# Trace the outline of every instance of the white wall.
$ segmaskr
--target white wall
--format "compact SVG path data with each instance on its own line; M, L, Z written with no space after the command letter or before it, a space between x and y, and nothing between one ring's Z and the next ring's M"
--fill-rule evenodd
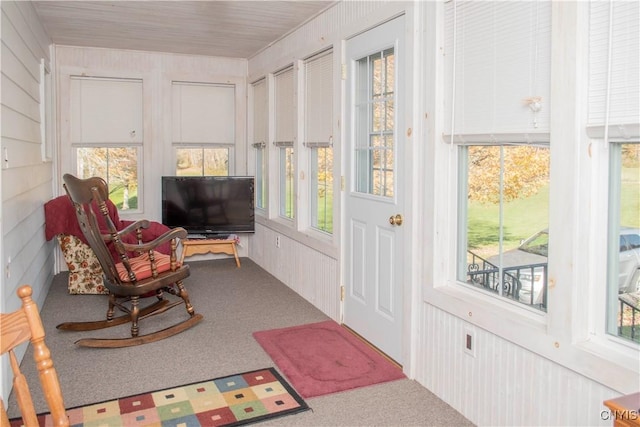
M2 14L1 81L2 90L1 109L2 123L1 136L3 161L0 177L1 188L0 193L2 204L1 211L0 256L3 273L0 277L0 312L16 310L21 305L15 291L23 284L31 285L34 292L33 299L41 306L45 298L52 280L53 265L52 244L45 241L43 202L52 197L53 162L43 162L41 152L40 113L40 65L41 59L50 64L49 46L51 42L36 16L30 2L1 1ZM11 376L7 358L3 358L1 372L2 396L9 396Z
M578 101L584 86L580 69L581 52L569 57L581 40L583 11L575 9L577 3L561 2L555 3L553 36L554 58L553 74L559 80L552 83L552 106L558 114L552 121L552 174L572 177L553 188L551 198L551 228L567 241L557 246L566 253L554 261L553 275L562 284L548 314L521 315L516 310L504 309L491 298L461 289L455 282L455 189L456 163L450 147L443 143L441 137L443 127L442 2L342 2L249 60L249 83L332 44L337 61L343 56L342 41L400 13L407 13L415 61L414 80L407 85L414 107L414 155L412 159L412 196L416 202L411 213L415 228L409 245L413 254L408 289L414 300L410 331L412 356L404 371L478 425L611 425L611 420L601 416L603 400L640 389L640 378L632 356L638 349L621 354L596 349L581 324L594 322L585 318L586 285L576 283L579 277L572 266L586 240L573 241L574 231L566 227L567 222L589 229L588 219L577 214L585 211L578 200L568 204L567 194L589 192L588 185L580 181L577 169L585 160L582 150L586 145L577 129L584 111ZM334 301L317 298L334 298L340 285L340 268L347 256L323 247L304 233L274 218L260 217L261 232L250 256L293 289L299 289L310 275L284 274L287 269L305 270L297 264L313 265L318 255L308 249L313 247L331 259L339 271L335 282L328 281L322 285L325 290L307 298L335 319ZM475 337L476 353L473 357L464 352L464 333L470 329ZM273 249L273 238L278 234L286 237L286 250ZM343 92L336 91L339 118L345 114ZM340 170L337 175L347 175L348 170ZM577 118L575 122L567 121L568 117Z
M75 173L73 161L74 150L70 143L71 128L70 121L71 111L70 82L72 76L82 76L141 79L143 87L143 162L144 199L141 211L136 213L121 212L122 219L146 219L159 221L161 217L161 175L175 175L175 162L172 145L172 102L172 81L235 84L236 135L234 175L246 175L246 63L245 59L224 58L112 49L65 46L56 46L56 70L58 85L58 98L60 146L60 177L65 173ZM60 181L59 194L63 193Z

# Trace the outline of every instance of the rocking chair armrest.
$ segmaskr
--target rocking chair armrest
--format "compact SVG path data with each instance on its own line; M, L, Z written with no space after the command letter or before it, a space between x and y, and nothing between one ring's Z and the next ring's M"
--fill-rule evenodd
M120 230L117 232L122 236L136 231L139 229L147 229L151 226L149 225L151 224L149 220L138 220L134 222L133 222Z
M149 228L150 224L149 220L138 220L128 225L117 232L119 237L122 239L122 237L131 233L134 233L141 229L145 229ZM106 233L107 234L100 234L105 242L109 242L113 240L113 238L110 234Z
M168 242L174 239L186 239L188 232L183 228L177 227L166 232L160 236L151 241L143 243L137 244L132 244L123 242L123 246L126 251L135 252L147 252L153 250L163 243Z

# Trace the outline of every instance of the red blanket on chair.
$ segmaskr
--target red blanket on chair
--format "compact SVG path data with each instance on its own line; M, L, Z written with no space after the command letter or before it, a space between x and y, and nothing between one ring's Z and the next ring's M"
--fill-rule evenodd
M59 234L75 235L86 244L88 244L78 223L73 205L67 194L51 200L44 205L45 213L45 234L46 240L50 240ZM169 230L167 226L157 222L150 222L149 228L142 230L142 241L147 242L153 240ZM119 232L134 221L120 220L117 208L109 199L107 205L110 217ZM96 205L94 209L101 230L106 234L107 230L106 224ZM135 233L130 233L122 238L125 243L137 243ZM166 243L159 246L156 250L165 254L170 254L170 244ZM113 258L118 262L120 259L112 244L108 245Z

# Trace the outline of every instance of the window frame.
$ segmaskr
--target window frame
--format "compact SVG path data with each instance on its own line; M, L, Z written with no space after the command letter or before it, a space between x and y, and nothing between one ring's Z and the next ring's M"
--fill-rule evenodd
M458 152L457 173L457 224L456 239L457 243L456 264L456 283L486 293L493 297L522 309L539 311L544 316L548 305L548 268L549 256L544 267L539 266L531 267L531 277L542 270L544 274L544 282L540 297L542 302L535 304L527 304L505 294L514 292L513 288L518 278L511 275L512 282L506 281L510 284L505 292L502 280L511 274L504 272L505 266L500 263L497 267L498 286L494 292L480 286L467 283L466 278L468 274L469 263L468 259L469 249L468 233L469 229L469 177L469 158L468 154L471 147L500 147L500 164L498 188L499 193L498 208L498 221L499 225L497 254L502 262L503 244L506 239L503 232L504 228L504 217L503 210L506 202L503 197L503 182L505 171L504 156L504 147L536 147L550 150L548 144L506 143L497 143L493 144L455 144ZM549 220L549 204L547 200L547 215L546 227L539 228L522 239L527 239L544 229L548 230ZM495 277L492 272L484 275L486 276ZM550 178L547 185L551 185ZM531 283L532 289L535 284ZM520 268L517 273L519 277Z

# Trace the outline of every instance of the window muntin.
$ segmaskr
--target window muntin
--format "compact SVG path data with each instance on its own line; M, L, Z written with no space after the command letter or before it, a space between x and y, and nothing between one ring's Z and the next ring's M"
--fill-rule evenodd
M609 334L628 340L640 343L640 198L640 143L610 143L609 219L608 279L607 296L607 316L606 329Z
M546 312L547 300L548 217L549 157L549 148L525 145L459 146L460 153L459 224L458 268L457 279L483 290Z
M95 176L102 177L108 184L110 200L116 205L119 210L137 210L139 206L138 194L139 184L138 180L141 150L137 147L101 147L90 146L76 148L76 154L77 176L84 179Z
M393 49L388 49L378 53L362 58L356 62L356 107L357 124L354 153L355 163L355 191L390 198L394 196L394 179L395 173L394 148L395 111L394 107L395 87L395 57Z
M195 147L183 148L176 148L176 175L181 176L229 176L229 147L224 147L211 148L205 147Z

